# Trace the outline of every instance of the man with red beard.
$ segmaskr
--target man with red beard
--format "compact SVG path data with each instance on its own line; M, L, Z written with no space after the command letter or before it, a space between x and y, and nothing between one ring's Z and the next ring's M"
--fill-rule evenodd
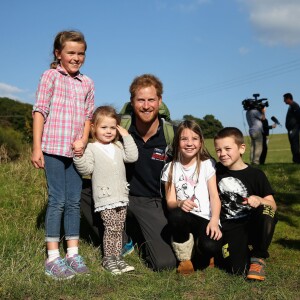
M176 260L170 245L170 235L167 229L167 224L165 199L161 196L161 185L160 180L161 172L168 158L167 153L168 147L163 129L163 121L159 115L159 108L162 102L163 85L158 78L150 74L145 74L135 78L132 83L129 90L131 95L130 99L133 110L132 121L131 125L128 131L133 137L138 147L139 153L139 157L136 163L126 164L127 178L130 185L129 198L129 202L126 231L135 242L136 238L136 226L132 226L134 221L138 223L141 235L137 242L144 242L144 252L146 261L151 268L157 271L176 267Z
M161 172L166 162L170 159L168 153L168 145L164 131L164 121L159 114L159 108L162 103L163 85L161 81L153 75L149 74L144 74L135 78L131 84L129 89L130 93L130 103L132 107L131 124L128 131L132 136L138 148L139 154L138 160L134 163L130 163L126 164L127 180L129 184L129 204L127 212L126 231L127 235L133 240L133 244L137 243L144 259L149 267L155 271L159 271L167 269L172 269L176 267L176 259L171 247L171 236L167 227L166 208L166 201L162 194L161 181L160 183ZM84 189L82 199L82 210L89 223L93 224L91 217L91 195L87 193L88 189Z

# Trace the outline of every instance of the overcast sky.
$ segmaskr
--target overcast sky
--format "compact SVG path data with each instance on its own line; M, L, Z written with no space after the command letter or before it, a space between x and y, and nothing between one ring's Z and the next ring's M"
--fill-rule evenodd
M52 46L55 35L58 31L74 29L82 31L85 35L88 45L86 61L81 71L94 80L96 89L96 105L111 104L120 109L123 103L129 99L128 87L135 76L145 73L152 73L159 77L164 83L163 99L170 109L172 119L179 119L187 113L199 118L211 113L226 126L236 126L246 133L248 129L245 119L245 114L241 102L256 93L269 100L268 117L276 116L283 125L287 108L283 101L282 95L287 92L291 92L300 104L300 0L116 0L56 1L27 0L5 0L1 2L0 19L1 47L0 95L33 104L35 100L35 93L40 76L48 67L52 59ZM275 129L273 133L286 132L284 127Z

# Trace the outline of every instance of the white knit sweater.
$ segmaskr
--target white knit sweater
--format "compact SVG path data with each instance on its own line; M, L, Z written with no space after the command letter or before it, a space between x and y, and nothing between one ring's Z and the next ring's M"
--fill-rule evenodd
M131 135L123 137L124 143L118 142L114 144L115 150L114 158L112 159L107 155L94 143L89 143L82 157L74 157L74 164L81 175L88 175L92 174L92 183L93 197L96 210L101 207L113 204L117 202L121 202L128 203L129 185L126 179L126 174L124 162L128 163L135 162L138 158L138 149Z

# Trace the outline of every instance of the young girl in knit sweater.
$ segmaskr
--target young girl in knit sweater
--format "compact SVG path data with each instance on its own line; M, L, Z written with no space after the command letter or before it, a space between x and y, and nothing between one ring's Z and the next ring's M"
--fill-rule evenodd
M134 267L129 265L123 260L121 255L122 243L122 233L124 226L126 216L128 201L129 185L126 180L125 162L128 163L135 162L138 157L138 150L134 141L128 131L120 126L120 121L115 109L109 106L100 106L95 111L92 118L91 127L93 142L88 144L83 156L79 157L74 157L74 162L79 172L83 175L92 175L92 186L95 212L99 212L104 226L103 247L104 251L104 255L102 263L103 268L115 275L134 270ZM120 134L122 137L123 143L117 140Z

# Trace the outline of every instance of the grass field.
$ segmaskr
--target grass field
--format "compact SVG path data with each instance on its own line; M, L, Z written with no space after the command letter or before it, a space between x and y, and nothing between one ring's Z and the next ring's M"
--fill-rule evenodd
M268 154L266 160L266 164L281 163L288 163L292 162L292 156L288 139L287 134L279 134L277 135L272 135L269 137L268 148ZM246 163L249 163L250 153L250 137L246 135L245 139L246 147L246 153L245 153L243 158ZM207 139L209 140L205 141L208 150L209 150L210 154L216 158L212 139Z
M249 282L238 276L231 276L216 268L209 268L204 271L198 271L193 275L185 277L176 274L175 270L156 273L146 268L136 253L128 257L128 261L136 267L136 271L132 273L114 277L104 272L100 266L101 258L99 249L92 242L92 235L83 220L81 245L80 250L92 272L90 276L77 277L68 281L58 282L45 278L43 264L45 259L44 230L44 218L47 194L43 172L34 170L29 161L29 151L18 162L0 165L0 299L59 299L63 300L72 299L245 299L300 299L299 283L300 273L300 219L300 166L291 163L291 155L286 135L274 135L270 137L268 157L265 165L261 167L267 175L276 193L275 198L278 205L278 222L270 249L271 256L267 261L267 278L265 282ZM207 140L207 147L213 155L212 140ZM249 153L245 153L245 161L248 162Z

